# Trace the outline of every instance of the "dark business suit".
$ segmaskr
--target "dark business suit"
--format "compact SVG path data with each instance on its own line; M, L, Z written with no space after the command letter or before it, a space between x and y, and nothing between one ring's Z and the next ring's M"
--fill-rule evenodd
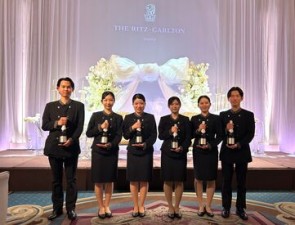
M223 184L222 185L222 204L225 209L229 210L231 206L232 196L232 189L231 184L235 164L235 168L237 183L237 197L236 206L238 209L242 209L246 208L246 178L248 163L252 161L252 158L249 144L253 138L255 131L255 127L254 114L251 112L244 109L240 109L239 111L235 112L231 110L225 111L220 113L220 115L225 133L225 137L222 144L220 154L220 159L222 163ZM238 148L234 149L231 149L226 146L226 124L232 119L234 126L234 133L235 141L238 145Z
M193 158L194 170L195 178L202 181L207 180L216 180L217 176L218 164L218 144L222 141L223 135L223 131L220 118L219 116L209 113L206 117L201 114L193 116L191 119L192 131L192 138L194 138L193 149ZM204 121L206 124L206 137L207 143L210 147L207 149L203 149L198 147L201 136L201 132L198 131L199 125Z
M94 137L92 146L91 169L91 175L93 183L101 183L112 182L116 181L117 177L118 155L119 148L119 144L122 138L122 123L123 119L121 115L115 113L107 114L102 111L93 113L90 119L86 133L87 137ZM96 146L100 143L103 134L103 130L101 129L101 125L106 119L109 123L108 134L108 141L111 145L107 148Z
M164 181L185 181L187 173L187 155L188 149L191 143L191 131L189 118L180 114L177 119L172 119L171 115L167 115L160 118L159 127L158 126L159 134L159 139L163 141L161 148L161 169L162 177ZM182 151L180 152L171 151L171 146L173 134L171 132L171 127L177 124L178 130L177 138L180 148L181 146Z
M79 138L83 130L84 122L84 104L77 101L71 100L68 104L64 104L59 101L56 101L48 103L45 108L42 119L42 129L50 132L46 140L44 150L44 154L48 156L53 176L52 189L52 194L53 210L59 211L63 206L63 188L62 184L63 170L63 166L65 169L65 173L67 182L66 193L66 210L71 212L75 207L77 197L76 176L76 172L78 160L78 156L80 152ZM59 137L61 133L61 126L58 126L57 121L65 115L68 119L66 127L67 138L72 140L72 144L68 147L59 146Z
M157 138L157 130L154 115L144 112L140 117L134 113L126 115L124 119L122 127L123 133L124 138L129 140L127 148L128 151L127 156L127 181L151 181L152 177L153 163L153 155L154 149L153 145ZM141 121L142 127L141 125L142 140L144 144L144 148L131 146L135 143L136 135L136 130L132 130L131 127L138 119Z

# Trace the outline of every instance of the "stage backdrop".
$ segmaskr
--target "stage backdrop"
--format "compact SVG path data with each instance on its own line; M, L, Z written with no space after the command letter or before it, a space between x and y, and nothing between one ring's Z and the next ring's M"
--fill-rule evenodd
M0 122L1 149L20 147L33 147L38 145L39 136L38 123L46 102L56 99L55 87L57 79L63 76L71 76L77 84L76 92L73 97L86 102L85 92L78 92L88 86L87 76L89 67L94 65L102 58L109 60L113 54L137 67L145 69L136 74L137 86L134 85L131 93L140 92L146 95L148 99L147 111L151 112L155 111L159 115L168 113L166 106L167 96L173 89L177 95L180 91L178 83L169 84L169 89L157 80L164 77L159 69L172 59L186 59L190 62L209 64L207 74L210 95L215 106L212 110L229 107L226 103L220 107L216 107L218 101L224 100L224 95L231 86L240 86L245 92L243 107L254 112L263 137L261 141L268 144L277 144L283 152L293 152L295 123L294 91L294 58L295 46L294 42L295 26L294 0L256 0L252 1L240 0L235 1L203 0L139 1L133 0L109 1L82 0L63 1L55 0L0 0L0 69L1 77L0 86L1 112L2 118ZM122 111L132 111L130 93L126 103L120 107L116 105L116 109ZM191 105L189 111L197 111L196 105ZM169 64L171 69L180 64ZM145 72L152 66L151 72ZM27 118L28 123L23 120Z

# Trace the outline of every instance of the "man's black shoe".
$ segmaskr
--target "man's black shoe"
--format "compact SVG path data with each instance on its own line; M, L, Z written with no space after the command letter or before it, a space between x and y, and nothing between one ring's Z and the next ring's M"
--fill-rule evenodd
M244 210L245 209L237 209L236 214L243 220L248 220L248 216Z
M227 209L223 209L221 215L223 218L228 218L230 214L230 210Z
M62 209L58 210L53 210L51 214L51 215L48 216L48 220L53 220L63 214L63 213Z
M75 211L73 210L71 210L67 212L68 218L70 220L75 220L77 217L77 215Z

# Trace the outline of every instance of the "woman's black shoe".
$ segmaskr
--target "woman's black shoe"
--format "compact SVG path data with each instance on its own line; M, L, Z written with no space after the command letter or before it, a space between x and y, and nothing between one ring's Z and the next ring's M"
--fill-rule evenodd
M145 215L145 212L139 212L139 217L145 217L146 213Z
M210 212L206 211L206 215L210 217L214 217L214 213L212 212Z
M98 217L101 219L105 219L106 215L106 213L102 214L99 214L98 212Z
M170 219L174 219L175 215L175 213L173 212L168 212L168 214L167 214Z
M139 212L139 217L145 217L146 214L144 210L143 212Z
M106 212L105 215L107 218L111 218L112 216L112 212Z
M206 213L206 208L207 207L203 206L203 211L200 211L200 209L197 214L199 215L197 216L203 217ZM200 206L199 210L200 208L201 208Z
M141 213L139 210L139 217L145 217L146 214L145 209L144 207L144 209Z
M138 217L139 215L139 213L138 212L134 212L133 210L132 215L132 217Z
M203 217L204 216L206 212L204 211L199 211L197 212L198 216Z

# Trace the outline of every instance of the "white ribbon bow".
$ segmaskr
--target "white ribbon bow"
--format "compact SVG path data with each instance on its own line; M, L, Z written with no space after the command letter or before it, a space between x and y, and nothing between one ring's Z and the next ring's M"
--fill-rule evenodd
M137 64L131 60L127 58L121 57L116 55L112 55L110 59L114 72L117 77L117 82L130 82L136 80L152 82L158 80L159 78L164 82L169 85L177 84L184 80L188 80L187 72L189 65L189 61L187 57L184 57L176 59L170 59L164 64L160 66L156 63Z

